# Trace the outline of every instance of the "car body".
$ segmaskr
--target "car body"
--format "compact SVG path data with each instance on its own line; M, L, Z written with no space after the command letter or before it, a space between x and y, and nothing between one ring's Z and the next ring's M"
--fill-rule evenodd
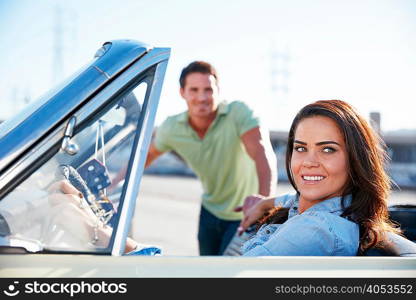
M124 255L124 251L138 195L164 77L170 54L170 48L155 48L140 42L129 40L118 40L105 43L97 52L94 59L72 77L17 115L0 126L0 277L414 277L416 273L416 259L410 251L402 256L352 257L261 257L209 256L205 257L150 255ZM54 184L64 178L69 179L80 190L97 219L112 227L111 235L104 243L84 226L85 219L75 213L79 209L71 203L55 201L52 196L58 192ZM91 186L85 176L91 170L98 170L91 182L96 180L97 185ZM87 188L83 190L84 180Z

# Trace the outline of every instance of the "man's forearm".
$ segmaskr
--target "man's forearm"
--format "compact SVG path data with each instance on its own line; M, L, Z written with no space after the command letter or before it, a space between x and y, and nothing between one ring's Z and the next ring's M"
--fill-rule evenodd
M145 167L146 168L157 158L164 153L158 151L154 144L152 143L149 148L149 150L146 158Z
M242 135L242 140L247 152L254 162L255 162L259 186L258 194L265 196L274 195L276 191L277 175L276 168L277 170L276 158L268 135L258 127L256 127L248 131Z
M259 187L259 194L268 197L266 196L274 195L276 192L277 175L276 168L276 159L273 154L259 153L254 160L255 162L258 179Z

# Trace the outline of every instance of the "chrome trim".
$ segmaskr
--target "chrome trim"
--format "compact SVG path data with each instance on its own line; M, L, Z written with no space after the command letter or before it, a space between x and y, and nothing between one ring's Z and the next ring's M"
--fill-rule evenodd
M143 173L148 149L150 142L153 129L156 112L159 101L163 81L170 53L170 49L155 49L149 54L155 54L148 58L148 62L154 64L158 63L155 74L148 101L147 109L143 120L141 133L137 145L131 165L131 170L129 179L127 185L122 207L120 212L118 225L112 250L112 256L119 256L123 255L129 230L134 212L139 190L141 179Z
M109 79L110 77L111 76L102 70L97 66L93 66L94 68L104 75Z
M74 131L74 129L76 125L76 117L71 117L67 124L64 134L64 137L67 137L72 138Z
M115 76L120 72L124 70L130 65L142 57L152 49L153 47L142 42L134 40L113 40L106 43L111 43L110 49L93 64L105 72L111 77Z
M75 126L76 126L76 117L74 116L72 117L71 117L66 126L66 127L63 139L61 145L61 150L65 152L70 155L74 155L78 153L79 149L78 145L71 141L71 139L73 135Z
M94 56L94 58L102 57L111 47L112 46L111 42L106 42L108 43L104 43L102 47L97 50Z

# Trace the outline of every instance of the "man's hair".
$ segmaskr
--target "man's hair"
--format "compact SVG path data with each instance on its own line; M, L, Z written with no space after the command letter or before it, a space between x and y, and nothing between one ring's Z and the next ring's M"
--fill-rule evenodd
M207 62L201 61L194 61L184 68L181 73L179 81L181 89L185 87L185 81L187 76L192 73L198 73L209 74L213 76L216 80L216 84L218 85L218 78L217 73L215 69L212 65Z

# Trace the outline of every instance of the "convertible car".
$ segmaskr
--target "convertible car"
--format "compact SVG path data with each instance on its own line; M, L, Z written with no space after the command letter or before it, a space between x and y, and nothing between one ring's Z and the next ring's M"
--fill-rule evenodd
M403 237L391 236L391 242L383 249L375 249L360 257L242 257L237 255L198 257L165 256L158 251L158 246L141 245L127 256L125 250L136 201L140 201L139 190L166 68L171 49L153 47L133 40L116 40L105 43L96 53L93 60L63 83L16 115L0 125L0 277L414 277L416 273L416 244ZM76 190L81 201L62 198L62 180L68 180ZM398 223L402 214L406 220L416 219L416 211L396 207L395 211ZM110 229L104 240L98 231L104 226Z

